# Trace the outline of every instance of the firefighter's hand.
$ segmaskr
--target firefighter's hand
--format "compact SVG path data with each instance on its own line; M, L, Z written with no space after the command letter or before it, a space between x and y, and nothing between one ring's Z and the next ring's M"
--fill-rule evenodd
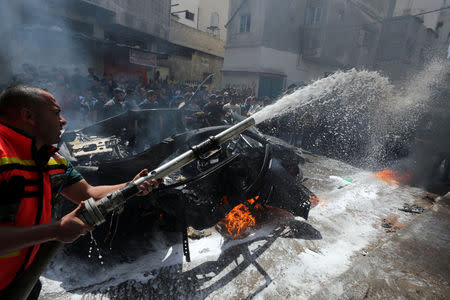
M58 240L65 243L69 243L74 241L80 236L85 234L91 231L95 228L94 227L86 224L79 218L77 216L84 207L84 202L81 202L77 208L68 214L63 217L62 219L57 222L59 226L57 231L56 238Z
M144 196L151 192L154 189L158 188L159 184L162 183L163 178L158 180L153 179L150 181L144 181L139 187L141 191L136 195L140 196ZM144 169L136 175L133 180L134 181L140 178L148 175L148 170L146 169Z

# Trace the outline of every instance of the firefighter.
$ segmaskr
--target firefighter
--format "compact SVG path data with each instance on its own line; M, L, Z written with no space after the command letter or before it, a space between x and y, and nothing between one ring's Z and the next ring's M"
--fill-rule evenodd
M61 131L67 121L60 115L61 109L52 94L38 87L23 85L17 85L5 89L0 95L0 263L0 298L7 293L8 286L30 266L41 244L50 241L72 242L80 236L92 231L94 227L84 224L76 215L84 205L83 201L89 198L100 199L115 190L124 187L126 183L108 186L90 186L64 157L59 154L53 145L59 143ZM51 222L51 211L53 203L59 193L76 203L78 207L58 221ZM151 183L145 181L141 188L141 194L146 195L159 184L156 180ZM39 281L28 299L37 299L40 289ZM146 174L148 170L143 170L134 178L136 179Z

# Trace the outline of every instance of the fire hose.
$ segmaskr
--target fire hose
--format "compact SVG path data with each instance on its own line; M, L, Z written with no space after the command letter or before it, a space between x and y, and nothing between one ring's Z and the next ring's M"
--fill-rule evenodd
M219 150L221 145L232 138L255 124L255 120L250 117L192 147L187 151L164 164L149 172L147 176L142 177L136 180L98 200L91 198L85 201L85 205L78 217L85 223L94 226L98 226L106 221L106 216L110 213L122 210L127 200L140 193L140 185L145 181L162 178L198 159L202 159ZM56 253L62 243L56 241L52 241L41 245L40 249L32 263L27 270L15 279L2 294L2 298L14 300L26 299L41 275Z

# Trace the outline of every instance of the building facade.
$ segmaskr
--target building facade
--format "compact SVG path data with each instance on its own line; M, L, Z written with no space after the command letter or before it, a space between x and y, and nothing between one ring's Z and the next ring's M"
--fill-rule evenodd
M158 66L158 71L172 79L192 86L196 86L213 73L213 77L205 83L211 87L220 87L222 79L221 69L223 65L224 51L224 42L226 35L226 30L224 26L228 16L228 0L172 0L171 5L171 19L169 39L167 44L161 46L160 51L169 53L169 57Z
M226 30L225 25L228 19L229 4L229 0L172 0L171 14L175 19L176 21L185 25L199 30L224 41L226 40Z
M282 89L293 84L298 85L323 76L340 68L372 65L376 55L376 46L381 32L382 20L392 14L395 2L388 0L376 1L358 0L345 1L315 0L297 0L280 2L265 0L231 0L230 5L230 18L227 24L228 31L223 71L224 85L243 85L253 88L256 95L275 97L280 94Z
M396 3L393 16L395 17L402 16L412 15L416 15L422 20L425 27L435 30L437 25L440 13L439 9L446 5L445 4L446 0L429 0L425 1L413 0L396 0Z
M423 26L436 32L438 40L436 46L439 53L438 55L446 58L449 56L450 38L450 0L429 0L425 1L411 0L397 0L395 9L394 16L406 16L411 15L415 16L423 22Z
M157 63L157 45L169 37L170 19L170 0L152 1L140 0L136 1L116 0L83 0L63 1L41 0L19 0L0 2L1 35L9 41L1 51L1 63L7 71L2 73L5 79L16 71L24 63L29 63L37 66L73 68L77 67L86 72L88 67L93 67L97 74L121 72L146 79L151 76Z
M394 17L384 21L381 35L378 46L377 55L374 65L374 68L381 71L388 76L394 81L408 79L409 76L423 67L427 61L435 56L438 37L437 33L433 30L424 26L423 20L417 17L409 15Z
M210 75L214 74L212 78L204 83L212 87L219 87L222 79L220 71L223 65L224 49L224 41L221 40L207 33L181 23L175 18L173 18L170 27L170 33L168 41L159 45L159 51L169 54L167 60L160 60L157 69L162 77L168 76L172 80L195 87Z

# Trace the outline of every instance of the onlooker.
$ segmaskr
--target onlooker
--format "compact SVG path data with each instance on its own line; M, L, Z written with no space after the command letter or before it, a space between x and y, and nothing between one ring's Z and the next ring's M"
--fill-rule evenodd
M112 99L105 103L103 113L104 111L104 119L109 118L119 114L125 111L124 101L125 93L123 89L119 88L115 88L114 91L114 95Z
M247 114L247 116L250 116L254 114L262 108L262 107L257 101L255 97L251 96L249 100L250 104Z
M102 90L97 93L97 100L94 105L93 108L92 117L93 123L96 123L104 119L104 106L107 102L106 93Z
M159 104L157 100L157 96L155 92L156 91L150 90L147 92L147 96L145 100L138 105L139 108L144 109L154 109L159 108Z
M114 116L134 107L138 104L140 109L150 109L169 108L178 109L180 104L184 104L180 113L184 117L192 117L192 111L197 117L209 121L196 122L191 128L221 124L226 113L233 111L245 115L250 108L250 97L246 107L241 104L242 100L255 92L253 88L239 86L227 87L221 91L212 86L209 91L206 85L201 86L199 90L192 82L186 83L179 83L173 80L175 76L171 75L170 80L162 80L161 76L152 77L145 83L142 75L126 73L116 73L104 72L101 81L95 73L95 69L91 67L87 69L87 75L81 74L80 68L75 68L73 75L61 68L45 68L41 65L38 69L30 64L24 64L22 72L14 76L14 83L29 83L36 84L54 93L61 102L67 117L71 120L70 124L76 128ZM192 96L193 89L197 91L196 95ZM5 83L5 87L12 83ZM205 113L201 109L205 107ZM122 91L126 89L126 94ZM159 127L159 123L154 125Z
M88 80L100 81L99 77L98 79L98 76L95 75L94 70L91 66L89 69L88 67Z
M191 102L190 100L189 103L187 103L184 109L196 112L197 111L201 111L201 109L199 105L198 104L200 100L200 99L196 94L193 98L192 96Z
M135 93L134 89L130 88L128 88L126 93L126 97L124 103L126 111L127 110L137 107L138 101L137 97L135 94Z
M238 103L238 100L237 95L234 94L229 97L229 102L223 106L223 110L224 110L226 114L237 113L235 114L241 115L241 107Z
M213 93L210 97L210 101L203 109L206 115L206 120L209 126L214 126L219 125L221 124L224 117L223 107L219 102L219 97L214 94Z

